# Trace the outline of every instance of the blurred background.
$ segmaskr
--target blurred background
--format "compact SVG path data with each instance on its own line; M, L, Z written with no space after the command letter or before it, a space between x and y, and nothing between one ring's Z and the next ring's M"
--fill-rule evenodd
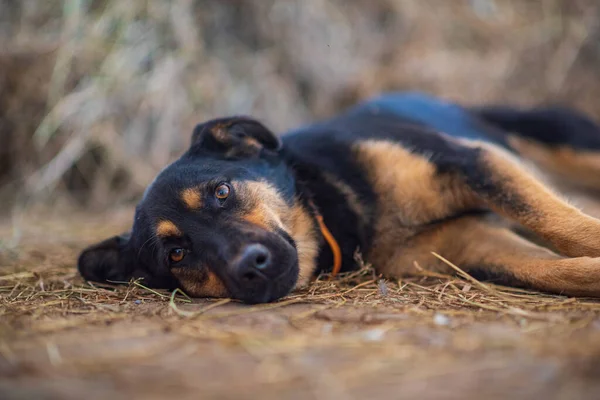
M562 103L590 113L593 118L600 116L600 3L596 0L262 0L258 1L159 0L0 0L0 201L2 212L10 211L12 206L39 203L53 207L64 206L99 210L135 201L159 170L186 150L192 126L206 119L229 114L252 114L279 132L331 114L359 100L388 90L422 90L469 104L508 102L519 105Z

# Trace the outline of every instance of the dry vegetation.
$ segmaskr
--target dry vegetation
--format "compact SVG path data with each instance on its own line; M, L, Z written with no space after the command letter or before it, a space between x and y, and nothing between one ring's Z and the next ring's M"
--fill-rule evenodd
M0 1L0 184L4 198L13 199L17 191L47 203L61 199L98 208L135 198L161 167L185 150L192 127L201 120L220 115L246 112L262 119L279 132L306 121L330 115L347 104L386 90L425 90L468 103L508 101L515 104L564 102L597 115L599 111L597 72L600 65L599 28L600 4L594 0L497 1L493 0L422 1L402 0L309 0L221 1L199 0L163 1L77 0L51 1L23 0L18 2Z
M0 398L9 398L241 398L500 398L595 398L600 392L600 303L594 300L549 296L474 282L468 278L428 274L396 282L382 280L368 267L330 282L324 276L308 288L274 304L249 307L230 301L190 300L180 294L149 291L140 281L117 287L91 285L78 278L73 263L81 247L125 229L131 220L131 204L159 169L185 149L192 126L203 119L230 113L251 113L281 131L312 119L324 117L355 101L387 89L424 89L462 102L566 103L598 116L600 112L600 84L596 76L600 65L600 3L593 0L496 1L386 0L144 1L96 0L0 1L0 198L6 218L0 222Z
M72 264L81 241L91 241L123 228L131 213L125 211L99 217L76 215L68 227L63 219L48 219L38 225L26 219L28 244L13 252L5 252L0 260L6 273L0 279L0 394L2 398L130 399L175 398L276 398L355 399L368 397L437 399L504 398L591 398L600 391L597 376L600 359L600 303L593 300L553 296L479 283L468 278L437 275L423 270L421 275L399 281L381 280L367 264L359 271L331 281L322 276L308 288L271 305L247 306L228 300L191 300L180 294L149 290L140 281L124 286L89 285L77 277ZM79 239L73 239L72 231L80 232Z

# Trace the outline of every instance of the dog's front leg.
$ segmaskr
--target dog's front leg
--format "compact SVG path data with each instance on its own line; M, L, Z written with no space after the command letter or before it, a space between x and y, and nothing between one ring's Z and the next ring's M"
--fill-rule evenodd
M529 288L553 293L577 296L600 297L600 258L581 257L569 258L561 256L545 248L528 241L502 226L499 222L484 216L468 216L436 225L416 236L403 247L399 248L382 270L386 275L397 276L415 270L415 263L424 268L441 272L455 273L447 263L435 257L432 252L437 253L476 278L504 285Z
M587 256L600 258L600 221L585 214L562 199L519 164L518 160L493 146L483 146L478 149L476 161L471 169L463 171L466 183L483 201L486 205L496 212L520 223L545 239L562 254L573 257Z

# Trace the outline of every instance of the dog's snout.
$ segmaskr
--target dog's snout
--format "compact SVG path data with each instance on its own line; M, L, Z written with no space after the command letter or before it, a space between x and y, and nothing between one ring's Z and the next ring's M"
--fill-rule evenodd
M262 279L266 279L265 273L271 264L271 253L266 247L260 244L252 244L245 247L236 266L238 277L243 281L252 281Z

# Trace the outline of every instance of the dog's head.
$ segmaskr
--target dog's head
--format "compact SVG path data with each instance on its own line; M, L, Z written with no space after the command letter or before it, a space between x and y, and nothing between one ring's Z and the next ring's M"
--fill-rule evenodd
M209 121L195 128L190 149L178 160L162 171L148 188L137 208L131 233L125 236L111 238L87 249L80 256L78 266L83 278L94 281L126 281L132 278L143 278L148 285L170 289L181 287L190 295L198 297L230 297L253 303L272 301L288 294L299 280L305 282L313 272L316 254L315 225L313 219L296 198L294 177L278 152L281 144L278 138L259 122L249 118L236 117Z

